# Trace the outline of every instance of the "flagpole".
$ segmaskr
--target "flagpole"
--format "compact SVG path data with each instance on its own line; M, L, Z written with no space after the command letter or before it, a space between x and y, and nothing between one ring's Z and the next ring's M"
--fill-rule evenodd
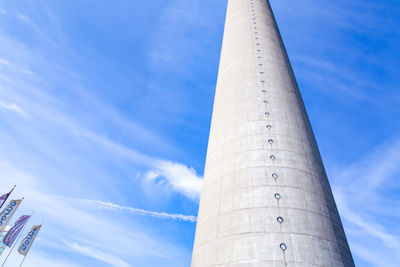
M21 267L22 266L27 256L28 255L25 255L20 265L18 266Z
M8 221L9 222L13 217L15 213L16 212L13 212ZM0 232L0 237L1 235L4 231L7 225L4 227L3 228ZM21 198L21 204L24 199L24 197ZM14 187L13 190L15 187L14 185Z
M22 266L27 256L29 251L28 250L27 254L25 254L23 259L20 265L19 266L19 267L23 267ZM42 226L43 228L44 223L42 220L41 228Z
M26 226L29 222L33 215L35 211L36 210L34 210L31 215L27 221L24 225L22 229L15 240L14 241L14 242L9 252L2 265L0 266L3 267L6 262L8 258L12 252L20 237L24 230L25 230Z
M16 186L15 184L10 192L9 196L7 197L10 197L12 193L16 187Z

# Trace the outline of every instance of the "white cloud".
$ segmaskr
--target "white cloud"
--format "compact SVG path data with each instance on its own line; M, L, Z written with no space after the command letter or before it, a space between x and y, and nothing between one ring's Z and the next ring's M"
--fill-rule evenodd
M94 200L82 199L71 199L71 201L81 206L86 207L93 209L100 210L107 210L125 212L136 215L148 216L151 217L165 219L170 219L179 221L196 222L196 216L187 215L179 214L172 214L164 212L157 212L140 209L118 205L113 203Z
M347 230L347 234L349 239L351 248L356 247L353 250L357 255L375 266L381 266L376 264L378 258L385 259L389 258L393 259L384 266L397 266L396 262L400 262L400 223L400 214L394 211L398 210L399 204L395 197L390 192L400 188L400 184L398 178L400 175L400 138L391 143L377 147L371 151L371 154L339 172L333 175L333 189L340 213Z
M38 220L44 220L44 226L36 243L34 249L38 249L38 253L49 254L56 253L71 254L71 248L80 253L99 260L106 261L110 259L117 264L113 266L131 266L123 264L131 260L137 260L143 258L163 259L167 262L166 266L171 266L175 260L170 256L188 253L176 244L171 244L164 240L152 235L150 225L142 226L134 220L130 220L128 225L119 221L117 216L108 216L103 212L93 212L86 209L81 205L74 205L68 198L52 195L51 179L41 179L17 169L2 158L0 162L0 178L5 186L1 191L7 191L14 182L18 185L12 197L20 197L20 192L24 192L25 200L18 213L37 210L31 224L36 224ZM151 216L148 212L101 202L92 202L92 207L99 208L141 213ZM113 245L107 247L107 253L114 256L112 258L101 251L110 241L111 236ZM167 218L169 214L161 214L160 217ZM157 217L157 213L152 216ZM185 217L181 219L190 219Z
M25 111L19 106L13 102L9 103L8 103L1 101L0 102L0 107L14 112L18 113L22 115L26 115Z
M0 58L0 63L6 65L10 65L10 62L2 58Z
M92 132L74 122L67 119L63 119L61 125L67 126L67 130L74 132L74 133L85 137L99 145L103 148L116 155L138 164L151 168L151 170L146 173L144 177L146 181L151 183L157 181L165 182L166 189L177 192L194 201L198 201L201 193L202 185L202 177L198 175L195 169L184 164L163 159L154 158L117 143L105 137Z
M368 248L364 246L361 244L353 244L351 248L352 251L368 262L372 264L377 267L385 266L390 267L397 267L397 263L393 262L393 259L389 257L382 257L382 248L377 248L379 247L371 248L373 247Z
M188 198L197 201L200 197L202 186L202 177L198 175L195 169L187 166L183 164L164 160L158 160L154 165L155 169L148 172L145 176L146 179L151 182L161 179L166 182L168 188L173 188L171 189L182 194Z
M99 181L95 175L107 175L107 167L96 161L95 157L88 156L90 152L124 163L117 167L126 170L126 165L141 165L140 173L151 170L168 184L168 188L192 199L198 198L201 180L194 169L177 162L172 162L142 153L132 148L139 144L150 149L155 147L165 152L178 151L161 134L128 119L111 107L107 100L99 100L83 82L86 77L80 77L64 66L62 57L51 62L39 51L33 53L29 44L16 40L0 29L2 48L4 60L0 62L2 69L0 75L1 97L9 102L0 102L0 107L21 114L29 113L30 121L26 124L21 124L9 119L7 127L0 128L0 139L3 144L0 155L0 177L5 191L10 183L18 185L15 195L23 191L25 199L21 212L37 208L35 220L45 220L45 226L34 248L36 250L28 260L32 259L32 266L80 266L79 262L75 263L77 252L81 254L115 266L131 266L127 263L133 261L138 266L148 266L144 261L151 264L163 260L163 266L182 266L190 257L190 252L181 241L176 242L169 233L162 237L152 234L155 227L163 227L162 220L157 220L151 225L142 225L132 216L115 213L108 217L104 211L109 210L164 219L191 222L196 220L195 216L150 211L117 205L113 203L87 200L85 205L75 205L60 195L98 199L109 198L108 193L121 198L122 202L126 196L115 192L120 185L135 186L131 183L123 181L117 185L113 184L114 180ZM46 43L43 50L54 51L55 40L63 39L50 35L51 30L42 27L44 24L27 15L18 14L19 19L25 23L40 40ZM103 126L135 138L134 142L125 142L106 130L107 134L101 131ZM83 174L85 166L76 166L69 168L80 157L92 170L90 176ZM100 186L89 187L89 183L102 183L108 183L104 186L105 192L97 190ZM107 254L102 251L104 244L110 243L110 236L114 245L107 249ZM56 54L63 54L73 57L78 55L70 55L66 46ZM59 261L49 260L49 255L57 255L61 257ZM18 137L18 133L30 136L23 142ZM84 99L83 108L79 106L80 99ZM141 188L134 188L132 193L140 192ZM126 217L129 223L118 221ZM116 180L121 177L114 173ZM85 262L92 263L89 258Z
M361 214L357 213L357 210L350 210L348 203L344 200L343 202L344 196L337 192L335 197L339 200L341 213L345 219L352 223L356 225L366 233L372 236L381 240L388 248L392 248L396 251L400 251L400 236L393 235L386 232L384 226L380 224L376 221L367 218Z
M121 142L117 142L110 138L103 135L94 127L88 126L82 118L86 118L90 122L102 119L101 125L110 124L111 129L116 127L118 131L126 131L128 135L135 136L137 144L144 144L149 147L175 152L178 150L157 133L135 122L129 120L97 97L81 83L79 75L75 74L70 77L71 70L61 68L61 73L66 75L58 78L64 79L69 91L73 88L85 88L81 90L76 90L74 99L87 99L88 103L85 103L85 108L90 106L93 110L83 114L79 112L75 113L70 102L60 98L51 90L46 90L47 86L51 85L53 81L47 78L33 78L24 73L8 71L0 74L0 86L4 87L4 94L18 103L0 101L0 107L26 116L28 111L34 125L18 125L17 129L23 130L23 127L29 128L29 131L35 130L31 136L41 144L41 151L48 150L48 153L54 153L55 145L41 138L43 131L60 131L72 139L76 140L83 137L90 141L98 150L102 150L146 168L148 172L166 183L165 189L175 191L193 200L197 200L200 194L202 180L195 170L181 163L146 155ZM32 69L34 73L40 77L44 69L50 72L56 67L60 68L39 54L33 54L26 45L1 31L1 38L8 41L3 44L4 51L13 51L9 54L15 55L12 62L16 69ZM27 15L16 12L17 17L26 23L40 36L44 35L43 30ZM14 141L13 133L5 131L5 136ZM4 63L8 58L6 54Z
M16 17L21 21L33 31L35 32L37 36L39 36L44 40L56 46L59 46L59 44L57 43L47 35L46 34L35 22L26 15L18 12L16 12ZM51 25L54 25L54 21L52 21Z
M81 135L87 138L116 155L129 160L135 163L151 168L151 170L146 173L144 177L146 181L152 183L156 181L160 182L165 182L166 189L174 191L183 195L191 200L196 201L200 198L202 187L202 177L197 174L196 170L181 163L151 157L130 148L117 143L109 139L92 132L73 123L68 123L64 122L63 125L68 125L68 130L72 130L77 134Z
M43 254L36 250L35 247L32 247L32 252L30 252L28 257L26 259L23 266L30 266L51 267L85 267L82 265L63 260L59 258L49 257L49 255L47 254ZM19 266L21 260L13 259L9 261L9 266Z
M114 255L110 254L106 252L106 245L102 251L90 247L79 245L81 244L73 243L65 243L69 246L68 247L84 255L98 260L106 263L112 266L119 267L130 267L131 265L119 258Z

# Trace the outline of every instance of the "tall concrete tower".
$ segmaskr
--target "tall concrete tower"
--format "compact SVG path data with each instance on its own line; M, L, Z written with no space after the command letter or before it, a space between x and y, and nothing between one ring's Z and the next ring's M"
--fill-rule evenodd
M203 189L200 205L192 262L192 267L231 266L250 267L312 266L335 267L350 267L355 266L313 133L290 63L268 0L228 0L228 6L220 64L207 156Z

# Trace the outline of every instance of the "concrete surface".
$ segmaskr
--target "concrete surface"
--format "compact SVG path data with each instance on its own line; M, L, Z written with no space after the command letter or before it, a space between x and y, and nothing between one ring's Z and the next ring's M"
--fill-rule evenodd
M201 198L192 262L192 267L231 266L244 267L317 266L348 267L355 266L352 257L306 111L289 61L268 1L262 0L229 0L208 149L203 190ZM278 222L277 217L284 219L282 223Z

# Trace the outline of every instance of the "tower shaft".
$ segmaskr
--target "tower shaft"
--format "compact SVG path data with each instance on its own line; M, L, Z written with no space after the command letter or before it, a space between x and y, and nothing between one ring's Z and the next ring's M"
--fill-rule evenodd
M192 267L231 266L299 266L350 267L354 264L332 193L305 108L269 2L265 0L228 0L228 5L223 43L207 155L203 189L200 204L192 262Z

